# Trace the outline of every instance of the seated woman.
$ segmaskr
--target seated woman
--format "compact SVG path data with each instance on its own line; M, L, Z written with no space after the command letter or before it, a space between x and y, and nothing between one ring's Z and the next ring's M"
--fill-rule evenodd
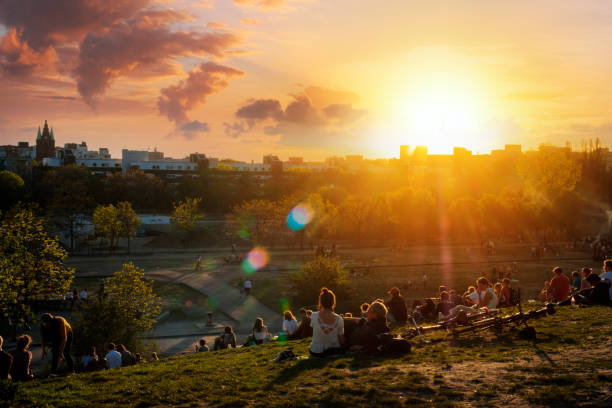
M224 333L216 338L215 339L213 350L226 349L232 347L236 348L236 337L231 326L225 326Z
M456 316L459 311L463 311L469 314L475 313L480 308L495 309L498 304L498 298L494 291L490 286L489 281L484 277L480 277L476 282L477 286L475 291L467 297L475 304L471 307L465 306L456 306L451 311L452 316Z
M251 335L247 339L244 345L246 346L255 345L259 345L263 343L266 339L270 337L269 331L265 325L262 318L257 318L253 326Z
M610 288L611 284L609 280L603 279L598 275L592 272L586 279L587 279L591 287L583 290L574 295L574 299L576 303L591 305L597 304L602 305L610 305L611 301L610 296Z
M95 346L91 346L89 349L88 353L85 357L84 355L82 359L83 370L87 371L87 368L89 364L93 361L97 361L98 359L98 355L96 354L96 350Z
M408 314L406 304L404 298L401 296L399 288L394 287L388 292L391 296L390 300L385 303L385 305L388 309L389 313L389 320L392 322L406 322Z
M450 300L450 296L448 292L445 291L440 294L440 302L436 305L436 309L435 312L436 316L440 316L445 317L449 315L451 310L454 306L453 304Z
M378 348L382 343L379 337L379 334L390 332L390 330L387 324L387 310L384 304L379 302L373 302L367 310L367 317L361 319L359 326L355 328L347 340L347 346L352 351L362 351L373 352L378 350Z
M510 286L511 282L509 278L504 278L502 282L502 286L499 297L499 302L498 307L508 307L513 305L512 293L512 289Z
M11 376L14 381L26 381L32 379L34 376L30 369L31 359L32 361L32 354L29 348L32 340L29 335L23 335L17 338L17 342L16 349L11 353L13 357L13 362L10 371Z
M336 303L336 298L334 293L323 286L319 296L319 311L312 314L311 323L313 330L312 340L309 349L311 355L322 357L345 352L341 347L344 342L344 323L342 317L335 313L334 310Z
M581 273L582 273L582 277L581 281L580 290L589 289L591 286L587 278L592 273L592 269L587 267L583 267Z
M291 311L285 311L284 315L284 319L282 325L282 331L284 332L290 337L294 335L298 328L298 324L297 321Z

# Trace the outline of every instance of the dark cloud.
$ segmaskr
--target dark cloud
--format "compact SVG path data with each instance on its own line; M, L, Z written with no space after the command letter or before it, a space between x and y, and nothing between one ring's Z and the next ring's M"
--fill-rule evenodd
M283 109L280 102L275 99L251 99L235 112L236 122L232 124L224 123L226 134L236 137L260 124L264 124L263 128L264 134L273 135L295 133L317 129L329 129L343 127L357 120L364 115L366 111L353 108L350 103L346 104L337 103L328 105L320 109L314 106L306 91L292 96L293 100ZM347 95L351 95L351 100L355 94L338 92L335 96L342 95L345 100ZM324 88L316 88L323 90Z
M21 39L19 34L15 28L10 28L5 36L0 39L0 71L4 76L13 77L23 77L31 74L40 67L53 65L56 57L55 51L51 48L47 48L42 52L38 52L34 50L25 42Z
M224 89L229 85L228 80L231 78L243 76L244 72L234 68L217 64L213 62L206 62L190 72L187 79L175 85L162 89L157 104L160 112L179 125L189 121L187 116L187 112L205 102L207 97Z
M193 120L193 121L182 124L178 129L185 132L209 132L210 128L208 124L204 122L201 122L197 120Z

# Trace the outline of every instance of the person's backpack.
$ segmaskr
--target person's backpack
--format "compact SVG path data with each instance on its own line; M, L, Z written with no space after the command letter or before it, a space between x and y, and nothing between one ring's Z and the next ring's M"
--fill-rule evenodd
M411 352L411 347L410 343L406 340L401 338L392 338L384 343L382 347L382 351L387 353L394 354L405 354Z

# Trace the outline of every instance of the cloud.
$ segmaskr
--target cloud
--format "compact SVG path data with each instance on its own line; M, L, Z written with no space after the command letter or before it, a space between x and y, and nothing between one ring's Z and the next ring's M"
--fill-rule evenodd
M283 0L233 0L234 4L239 6L254 7L258 7L264 9L273 9L278 8L284 5L285 1Z
M240 19L240 22L247 25L255 25L259 24L259 20L254 18L244 18Z
M235 112L236 122L224 124L226 134L237 137L260 125L264 133L270 135L279 135L301 134L305 132L329 130L338 130L356 121L364 115L366 111L354 108L351 103L335 103L327 105L320 109L315 106L306 91L292 95L292 101L283 109L280 101L273 99L250 99ZM337 99L327 98L327 100L356 100L357 96L351 92L333 91L329 90L328 96L335 95ZM326 88L315 88L321 90L326 90Z
M224 57L226 49L238 43L239 39L236 35L226 32L221 33L215 32L202 33L194 32L171 31L159 14L154 20L146 13L129 20L120 22L114 25L104 34L87 34L81 45L78 65L75 72L79 92L88 104L95 104L95 98L105 93L114 79L127 74L139 68L157 65L177 57L194 56L205 56ZM173 21L177 17L171 13L168 17Z
M210 128L208 124L204 122L201 122L197 120L193 120L193 121L182 124L178 129L185 132L209 132Z
M0 39L0 71L4 76L13 77L26 76L31 74L40 67L47 65L53 65L56 58L55 52L53 48L49 47L40 52L33 50L21 37L20 33L14 28L10 28L5 36Z
M190 72L187 79L169 87L162 89L157 104L160 113L165 115L179 126L189 121L187 112L205 102L207 97L224 89L229 85L228 79L238 77L245 75L243 71L231 67L225 66L212 62L204 62L198 67Z

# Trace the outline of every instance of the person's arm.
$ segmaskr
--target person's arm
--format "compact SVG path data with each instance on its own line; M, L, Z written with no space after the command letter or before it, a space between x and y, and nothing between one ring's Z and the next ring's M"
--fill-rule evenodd
M481 299L479 306L487 306L491 300L493 296L488 290L486 290L484 295Z
M59 354L59 361L61 361L64 359L63 355L65 347L67 340L67 329L66 324L62 322L62 326L58 333L60 337Z
M231 344L233 348L236 348L236 337L234 333L232 333L232 339Z

